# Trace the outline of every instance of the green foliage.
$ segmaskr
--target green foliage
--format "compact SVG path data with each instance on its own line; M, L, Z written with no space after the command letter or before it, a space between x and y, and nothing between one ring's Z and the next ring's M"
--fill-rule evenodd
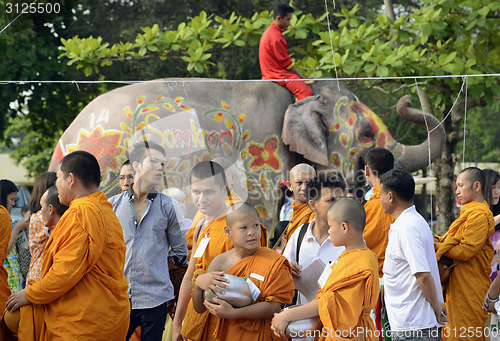
M462 122L461 130L465 122L469 135L466 140L465 159L466 162L499 162L500 158L500 141L499 126L497 122L500 115L500 101L497 100L490 105L483 107L477 107L467 111L467 120ZM457 146L457 154L463 154L463 142L459 142Z
M338 29L328 32L325 22L325 15L318 17L308 14L294 15L291 26L285 33L298 68L308 77L332 77L336 66L340 77L383 77L460 74L485 74L498 72L500 59L499 40L495 39L499 21L491 16L500 9L500 3L492 0L472 1L467 0L439 1L424 1L425 5L415 10L409 16L402 16L393 22L384 14L378 14L374 20L367 20L357 15L360 9L356 4L350 11L345 8L334 14L339 20ZM209 76L217 64L211 60L225 49L256 48L261 35L272 19L268 11L256 12L250 19L233 14L227 19L203 12L186 23L182 23L174 30L160 31L158 25L141 29L143 33L138 34L134 43L109 44L93 37L63 40L61 57L69 59L69 63L75 63L87 73L98 72L99 68L114 61L146 56L156 56L162 58L179 58L187 63L186 70ZM499 89L496 80L486 80L472 77L469 81L471 88L470 95L477 100L484 98L490 102ZM430 92L432 103L442 111L449 103L449 95ZM454 92L459 86L462 80L450 79L443 82ZM429 86L442 87L443 81L429 80Z

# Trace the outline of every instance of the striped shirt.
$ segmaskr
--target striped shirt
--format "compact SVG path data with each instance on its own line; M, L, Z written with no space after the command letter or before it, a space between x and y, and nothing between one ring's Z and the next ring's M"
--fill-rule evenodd
M133 201L135 196L131 185L128 191L114 196L109 199L122 226L126 246L125 269L125 275L129 283L128 294L131 301L132 309L146 309L156 307L174 298L174 290L169 275L168 260L169 256L176 263L185 263L188 253L184 234L182 230L184 221L182 210L178 202L163 194L158 192L154 189L147 197L147 206L144 211L142 219L137 223Z

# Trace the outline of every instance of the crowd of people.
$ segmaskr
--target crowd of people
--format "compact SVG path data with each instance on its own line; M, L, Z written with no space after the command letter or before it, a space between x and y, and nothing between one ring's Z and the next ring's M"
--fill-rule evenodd
M199 162L190 171L190 196L197 212L192 220L186 220L185 192L170 187L164 191L177 199L160 192L166 155L165 150L155 142L145 141L134 145L120 171L119 182L123 192L108 199L99 189L101 175L97 158L85 151L72 152L62 159L57 173L47 172L39 176L34 185L28 218L12 224L9 213L15 202L18 189L10 180L0 180L0 254L8 266L6 255L22 231L29 231L30 264L25 274L18 270L21 284L11 284L6 266L0 266L0 303L5 309L0 326L2 340L65 340L74 339L97 340L194 340L353 339L432 340L485 339L487 313L495 313L500 289L496 230L499 220L500 175L496 171L465 168L456 178L456 194L461 206L460 214L444 236L433 236L428 224L413 206L415 183L409 172L394 168L394 156L385 148L374 148L363 157L365 177L372 189L372 196L363 205L359 199L347 197L347 184L342 174L334 171L318 171L308 164L299 164L291 168L285 183L293 199L291 216L268 242L268 229L262 225L258 211L234 192L236 172L230 161L222 158ZM250 290L243 294L249 301L241 306L224 297L233 290L229 274L243 279ZM455 262L444 293L437 262L448 257ZM316 324L308 329L294 329L295 321L315 319ZM185 269L176 280L171 268Z

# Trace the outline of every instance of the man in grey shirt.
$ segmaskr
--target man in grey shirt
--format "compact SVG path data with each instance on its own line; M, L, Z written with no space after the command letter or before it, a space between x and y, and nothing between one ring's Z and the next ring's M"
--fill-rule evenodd
M162 146L150 141L144 141L134 145L133 150L129 153L134 175L134 183L128 190L109 199L122 226L126 246L125 269L125 276L129 282L128 293L131 303L131 308L130 324L126 340L130 338L137 326L141 326L141 340L161 340L166 317L174 298L174 289L169 276L168 257L177 265L185 264L188 252L182 228L183 216L182 210L178 202L157 191L154 187L161 183L166 154Z

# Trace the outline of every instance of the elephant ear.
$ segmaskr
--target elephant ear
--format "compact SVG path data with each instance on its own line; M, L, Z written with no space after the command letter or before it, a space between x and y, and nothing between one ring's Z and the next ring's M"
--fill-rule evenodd
M315 96L311 96L289 106L285 114L282 133L282 137L284 144L288 145L291 151L301 154L307 159L311 161L325 166L329 165L328 159L326 135L326 127L319 109L322 106L326 103L320 94Z

